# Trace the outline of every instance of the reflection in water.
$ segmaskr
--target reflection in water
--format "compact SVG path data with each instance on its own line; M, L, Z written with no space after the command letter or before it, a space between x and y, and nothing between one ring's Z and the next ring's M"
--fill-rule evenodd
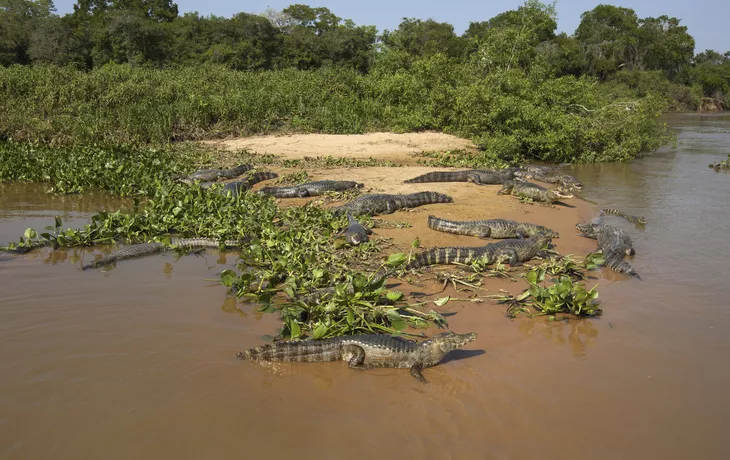
M234 296L226 296L221 306L221 310L228 313L235 313L240 316L244 318L248 317L248 314L244 310L239 307L239 300Z
M563 345L568 344L574 356L581 357L587 357L587 347L598 337L598 331L590 319L583 320L567 319L550 321L546 318L536 318L520 320L518 328L525 336L531 337L534 335L539 335L548 341L558 345Z

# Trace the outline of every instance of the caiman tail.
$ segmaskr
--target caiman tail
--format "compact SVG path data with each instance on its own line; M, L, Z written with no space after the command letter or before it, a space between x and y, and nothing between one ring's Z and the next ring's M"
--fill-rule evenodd
M251 186L255 184L266 180L273 179L278 177L278 173L263 171L265 172L258 172L250 175L248 181Z
M467 171L455 171L441 172L437 171L424 174L408 180L405 180L404 183L416 183L439 182L467 182Z
M252 349L237 353L238 359L247 359L257 361L311 362L315 362L336 361L342 359L342 351L337 339L325 339L315 341L311 340L292 342L290 341L264 345Z
M427 223L429 228L440 231L445 232L457 234L470 234L465 228L464 222L458 222L440 218L429 214Z
M406 269L417 268L430 265L447 264L467 264L477 259L486 253L483 248L475 247L446 247L442 248L435 248L419 253L411 262L406 265Z
M624 260L622 255L614 251L604 251L605 261L604 265L614 272L630 275L635 277L640 280L642 279L635 270L628 262Z

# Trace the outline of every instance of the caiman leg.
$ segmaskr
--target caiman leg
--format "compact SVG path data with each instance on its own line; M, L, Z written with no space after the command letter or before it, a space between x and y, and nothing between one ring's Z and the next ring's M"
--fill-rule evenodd
M348 362L348 366L353 369L367 370L369 368L363 364L366 356L365 352L363 348L356 345L347 345L343 351L343 353L352 352L352 357Z
M427 381L423 375L422 374L422 365L417 363L413 365L410 369L410 374L420 382L423 383L427 383Z
M507 260L507 261L511 267L521 266L524 264L519 261L519 257L515 249L509 248L504 248L500 253L498 257L502 258Z

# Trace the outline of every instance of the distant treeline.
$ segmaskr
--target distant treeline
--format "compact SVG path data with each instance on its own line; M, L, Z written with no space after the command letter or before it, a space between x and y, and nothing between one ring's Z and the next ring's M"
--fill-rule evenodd
M236 70L316 69L327 66L345 67L366 74L379 65L408 67L413 60L440 54L456 61L481 60L487 68L507 62L509 66L531 67L539 62L550 75L589 75L616 85L618 91L630 90L640 96L650 91L657 91L674 103L670 109L691 110L698 108L704 96L724 105L730 92L730 54L707 50L695 55L695 42L679 19L667 16L639 18L632 9L602 4L584 14L574 35L558 34L554 7L530 0L518 9L505 12L485 21L473 22L460 37L451 24L437 21L405 18L396 30L386 30L379 34L375 26L360 26L337 16L328 9L294 4L280 11L268 10L260 14L239 13L230 18L194 13L179 14L177 5L169 0L79 0L74 6L74 12L63 16L56 15L52 0L0 0L0 65L57 64L88 70L110 63L126 63L137 66L172 67L211 63L224 65ZM532 29L529 40L521 39L526 27Z

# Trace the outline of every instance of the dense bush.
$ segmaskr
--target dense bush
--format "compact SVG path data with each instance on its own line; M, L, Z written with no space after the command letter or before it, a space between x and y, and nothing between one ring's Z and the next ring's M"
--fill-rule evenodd
M538 73L517 68L483 74L479 68L438 54L414 61L409 70L377 71L364 75L349 69L327 68L310 71L292 70L257 72L241 72L214 65L176 69L153 69L111 64L89 72L54 66L15 66L0 69L0 138L64 145L74 143L144 143L163 144L171 141L215 138L231 134L240 135L288 131L335 133L359 133L378 130L404 131L441 130L472 139L489 153L508 159L530 158L557 161L625 160L654 149L667 141L656 118L664 107L659 99L649 96L628 105L607 96L591 77L545 78Z

